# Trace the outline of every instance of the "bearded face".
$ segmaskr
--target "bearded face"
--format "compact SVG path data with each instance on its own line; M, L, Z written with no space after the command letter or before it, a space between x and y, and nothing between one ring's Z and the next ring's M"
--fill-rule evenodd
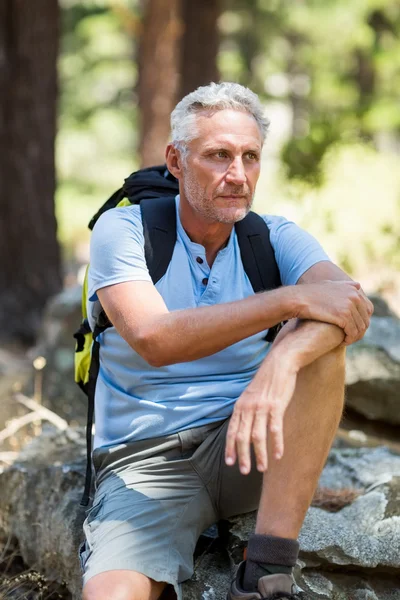
M208 190L196 176L196 172L189 169L182 183L185 196L193 209L203 217L206 221L233 224L243 219L247 214L252 206L253 196L248 185L230 185L223 183L217 187L212 194Z
M209 113L199 113L196 120L196 128L197 138L188 143L187 154L184 158L180 180L181 186L181 200L188 203L196 214L208 222L232 224L244 218L251 208L260 169L260 158L262 142L260 131L253 117L245 112L228 109Z

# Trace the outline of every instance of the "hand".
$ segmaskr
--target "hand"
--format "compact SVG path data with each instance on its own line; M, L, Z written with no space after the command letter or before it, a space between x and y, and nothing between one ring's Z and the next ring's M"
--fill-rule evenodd
M344 281L326 281L321 283L303 284L296 286L296 292L300 297L300 308L296 316L302 319L318 320L336 325L342 328L345 333L344 344L349 345L362 338L367 330L374 309L372 304L363 291L360 284L356 282L346 280Z
M267 442L270 437L270 447L273 457L278 460L284 455L283 420L286 409L294 393L297 377L298 369L294 361L287 359L271 351L263 363L252 381L236 402L228 429L226 442L225 457L226 464L233 465L238 460L240 470L242 474L249 474L251 467L251 444L253 444L256 458L257 470L263 472L267 470L268 464Z

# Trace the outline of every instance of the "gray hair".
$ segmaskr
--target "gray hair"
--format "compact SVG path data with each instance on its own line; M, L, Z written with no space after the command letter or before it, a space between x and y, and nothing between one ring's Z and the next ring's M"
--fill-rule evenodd
M206 86L202 86L185 96L176 106L171 115L171 132L172 144L176 147L186 156L187 150L187 144L197 136L196 126L196 114L202 111L232 109L248 113L253 116L260 130L264 143L269 126L269 121L264 115L264 110L257 95L249 89L237 83L224 82L220 83L211 83Z

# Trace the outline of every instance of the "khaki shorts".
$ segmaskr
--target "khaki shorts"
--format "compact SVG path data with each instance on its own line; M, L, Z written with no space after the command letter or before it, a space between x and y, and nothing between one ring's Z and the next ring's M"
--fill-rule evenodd
M237 466L227 467L224 460L225 440L229 420L161 437L95 450L93 457L97 486L93 504L88 511L84 526L86 540L79 550L84 583L96 574L119 569L135 570L157 581L164 581L173 585L179 598L181 598L180 583L193 575L193 555L198 537L206 529L220 519L254 510L258 507L262 476L254 467L249 475L241 475Z

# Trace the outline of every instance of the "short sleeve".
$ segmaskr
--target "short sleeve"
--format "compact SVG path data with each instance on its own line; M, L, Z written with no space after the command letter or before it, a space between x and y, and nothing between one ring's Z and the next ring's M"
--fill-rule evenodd
M88 299L93 302L97 300L97 290L107 286L129 281L151 281L144 255L144 240L140 209L139 205L110 209L100 217L95 226L92 233L90 247L90 263L88 275Z
M296 284L299 278L311 267L315 264L322 261L331 261L319 243L313 236L302 229L294 223L280 216L263 215L263 218L270 230L270 241L275 253L276 260L279 268L283 285L292 285Z

